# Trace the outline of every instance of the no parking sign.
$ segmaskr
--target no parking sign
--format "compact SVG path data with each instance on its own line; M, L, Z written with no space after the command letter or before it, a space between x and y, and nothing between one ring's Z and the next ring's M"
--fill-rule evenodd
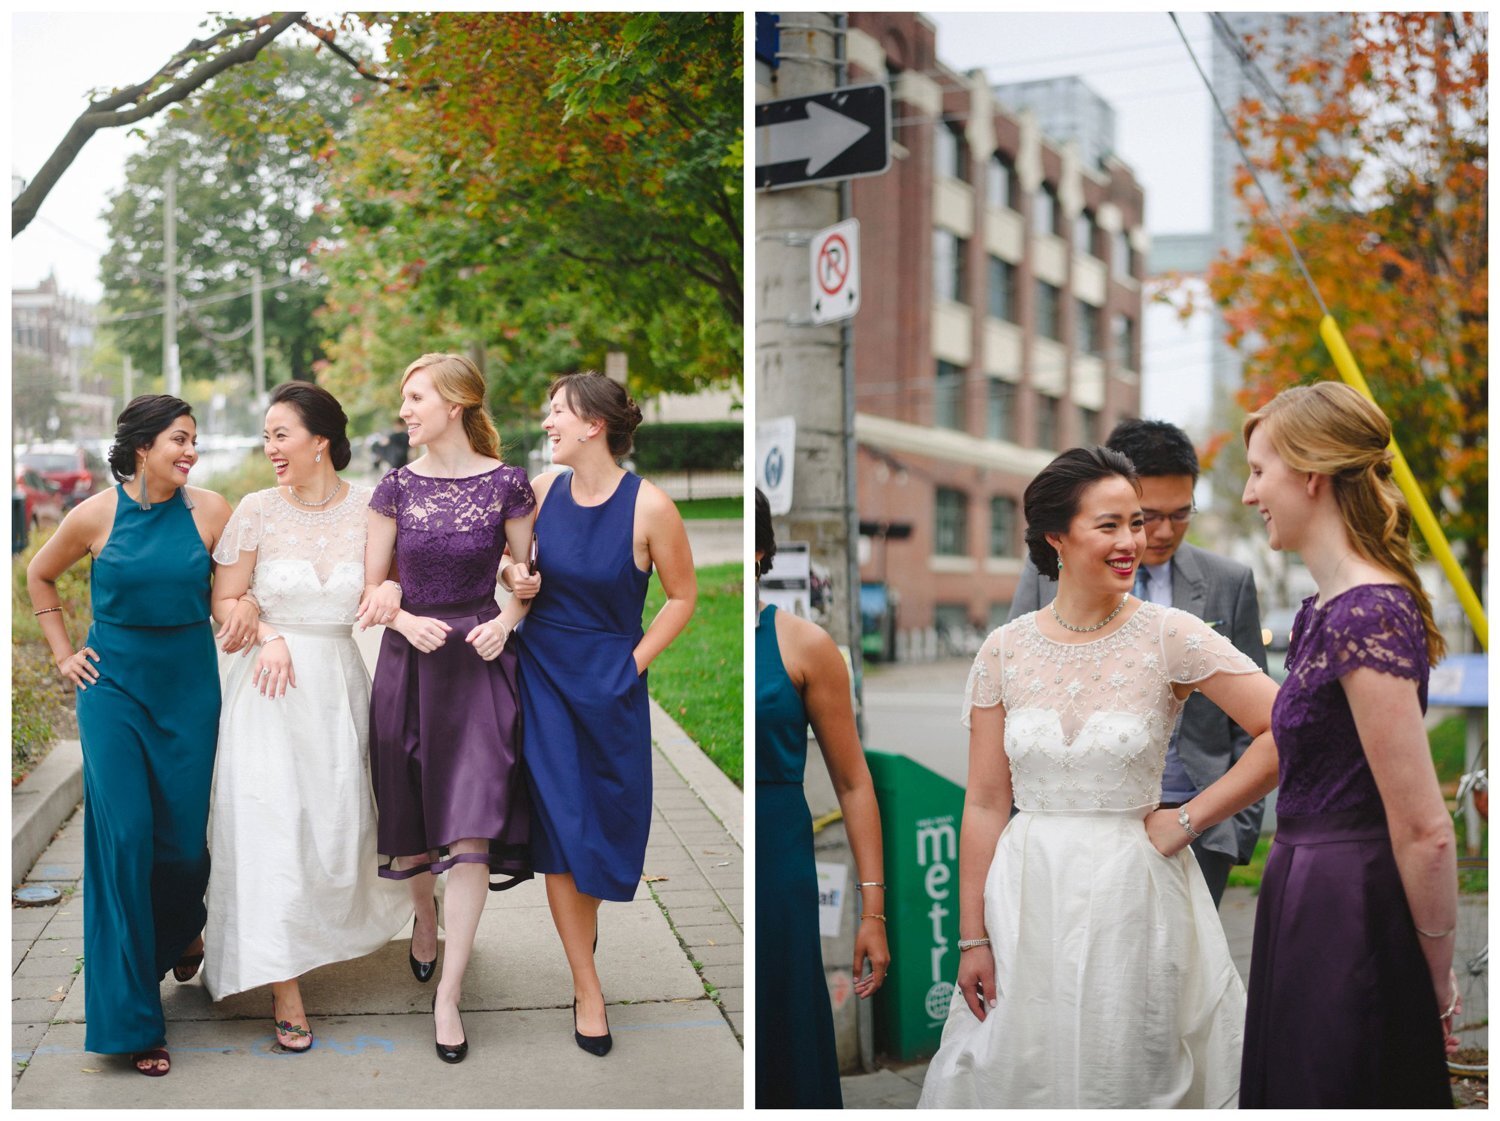
M850 219L818 232L810 243L811 285L811 316L814 324L824 324L852 317L859 309L861 288L859 275L858 238L859 223L857 219Z

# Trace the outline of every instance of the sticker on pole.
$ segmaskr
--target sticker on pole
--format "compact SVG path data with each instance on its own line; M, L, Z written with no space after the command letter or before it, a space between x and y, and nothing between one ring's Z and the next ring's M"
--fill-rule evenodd
M811 317L814 324L827 324L852 317L859 310L860 294L858 247L858 219L850 219L818 232L813 238L810 247L811 281Z

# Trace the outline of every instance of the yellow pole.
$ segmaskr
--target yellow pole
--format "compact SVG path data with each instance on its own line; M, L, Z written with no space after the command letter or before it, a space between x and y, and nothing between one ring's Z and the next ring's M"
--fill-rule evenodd
M1392 474L1403 494L1430 550L1443 569L1455 591L1483 648L1487 651L1487 619L1481 603L1458 563L1393 434L1390 448L1394 455ZM1319 326L1319 332L1343 380L1372 402L1377 404L1333 316L1324 314Z

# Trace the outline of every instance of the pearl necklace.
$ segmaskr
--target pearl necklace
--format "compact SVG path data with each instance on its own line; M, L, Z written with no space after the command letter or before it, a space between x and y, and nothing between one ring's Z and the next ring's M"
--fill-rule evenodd
M296 494L295 487L287 486L288 493L295 502L304 507L314 509L325 507L338 494L343 481L336 479L334 488L322 501L310 502L303 500Z
M1106 617L1094 625L1083 627L1072 625L1064 621L1058 613L1055 606L1055 599L1049 606L1052 614L1057 623L1068 631L1076 633L1088 633L1101 629L1114 619L1123 609L1130 597L1129 593L1126 593L1117 607Z

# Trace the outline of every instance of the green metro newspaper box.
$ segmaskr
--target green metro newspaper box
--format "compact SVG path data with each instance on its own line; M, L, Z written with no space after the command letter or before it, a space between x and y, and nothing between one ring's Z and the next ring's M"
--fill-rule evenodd
M875 999L875 1038L878 1049L901 1060L918 1060L936 1053L952 996L959 962L959 917L958 846L964 789L905 756L870 751L867 756L879 804L883 835L887 925L893 968Z

